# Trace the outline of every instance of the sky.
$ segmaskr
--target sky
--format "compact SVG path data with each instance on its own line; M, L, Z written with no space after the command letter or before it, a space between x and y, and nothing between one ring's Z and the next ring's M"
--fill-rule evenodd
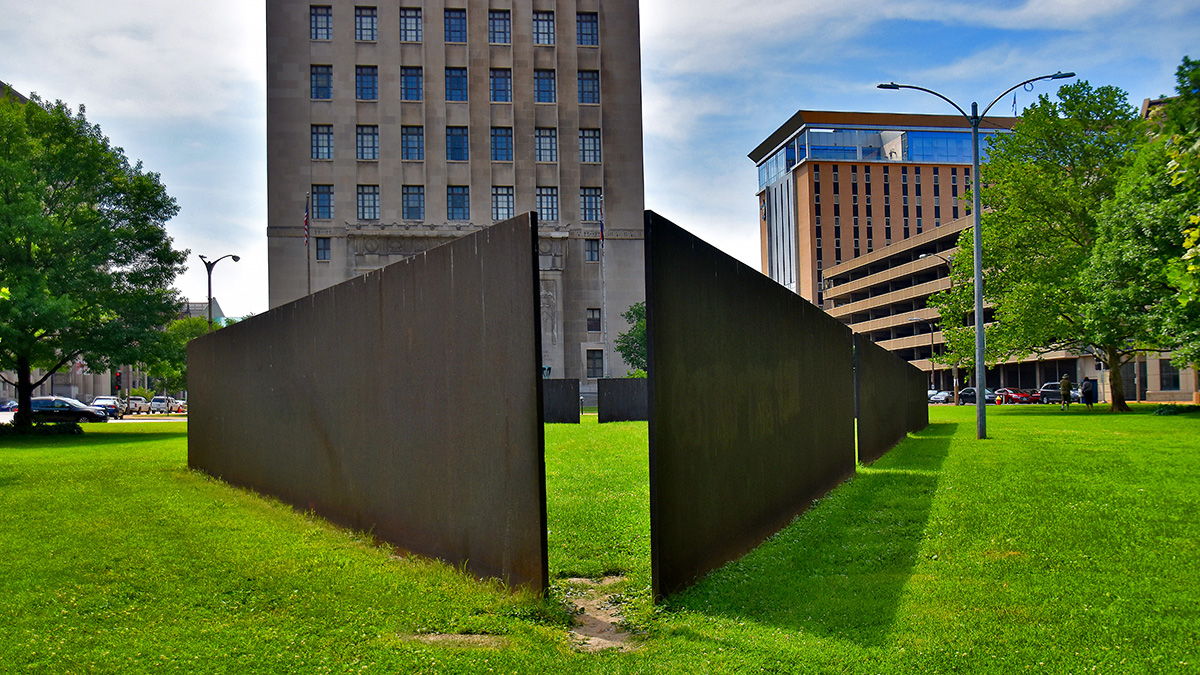
M891 81L936 89L966 109L973 100L985 105L1018 81L1058 71L1072 71L1095 86L1115 85L1127 92L1132 105L1173 92L1175 71L1184 55L1200 59L1200 0L1035 0L1027 2L988 0L863 0L850 4L813 0L641 0L641 26L646 205L751 266L759 268L757 171L746 155L799 109L953 113L947 103L921 92L878 90L875 84ZM21 92L86 107L87 117L132 159L159 175L181 211L166 227L177 248L190 250L188 269L175 283L185 298L202 302L206 294L206 270L196 255L239 254L241 261L223 260L213 272L213 294L229 317L267 311L265 52L264 3L251 0L46 0L0 0L0 79ZM1018 111L1059 83L1037 83L1031 92L1017 89ZM993 114L1012 115L1012 94L992 109Z

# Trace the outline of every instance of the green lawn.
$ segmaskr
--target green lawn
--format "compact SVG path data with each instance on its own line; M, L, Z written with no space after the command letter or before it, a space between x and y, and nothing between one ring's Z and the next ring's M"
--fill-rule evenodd
M89 425L85 437L0 439L0 594L0 672L435 673L439 672L732 673L1101 672L1105 673L1200 672L1200 414L1154 417L1147 406L1127 415L1013 406L989 411L989 441L974 440L974 408L934 407L930 426L860 473L758 549L657 608L649 605L649 528L645 423L547 426L548 509L554 590L546 601L513 594L435 562L395 556L366 537L186 470L185 424ZM623 575L614 588L639 636L630 653L576 654L566 637L568 576ZM438 633L486 634L495 639L455 643L420 639Z

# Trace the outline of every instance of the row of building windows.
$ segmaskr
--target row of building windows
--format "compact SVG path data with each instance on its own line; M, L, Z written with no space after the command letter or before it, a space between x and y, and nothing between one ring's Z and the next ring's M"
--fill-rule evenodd
M361 160L378 160L380 156L379 126L375 125L357 125L356 130L356 159ZM424 160L424 126L406 125L401 127L400 156L402 160ZM334 143L333 124L311 125L311 157L315 160L332 160L334 155ZM558 130L554 128L535 128L534 156L535 162L558 162ZM469 161L469 128L464 126L447 126L446 131L446 156L449 161ZM513 162L513 127L491 127L491 161ZM598 163L602 160L600 129L580 129L578 139L580 163Z
M403 185L402 190L402 219L407 220L425 220L425 187L418 185ZM357 185L357 219L362 220L378 220L380 216L380 191L378 185ZM470 220L470 186L447 186L447 220ZM583 187L580 191L580 216L582 222L600 222L603 218L603 202L602 189L597 187ZM492 186L492 221L501 221L515 217L515 188L511 186ZM560 220L558 187L545 186L536 188L536 206L539 220L551 222ZM312 189L312 218L317 219L333 219L334 199L333 184L313 184Z
M378 66L360 66L355 67L355 95L357 100L379 100L379 81ZM333 96L333 65L311 65L310 70L310 97L314 100L331 100ZM489 96L491 102L500 103L513 102L513 86L511 69L489 69ZM424 97L423 68L415 66L401 68L400 101L421 101ZM448 66L445 70L445 95L447 101L468 101L468 76L466 68ZM577 72L577 96L579 104L600 104L600 71L586 70ZM534 71L534 87L535 103L557 103L557 88L556 71L552 69L539 69Z
M510 10L494 9L488 11L488 28L489 42L493 44L512 44L512 22ZM378 39L378 13L376 7L358 5L355 9L355 40L372 42ZM400 8L398 35L401 42L423 42L422 10L418 8ZM332 6L310 5L310 40L333 40L333 15ZM444 10L444 41L448 43L467 43L467 10L458 8ZM556 44L555 25L555 11L534 11L532 19L533 43L539 45L552 45ZM581 46L599 46L598 13L585 13L576 14L576 43Z

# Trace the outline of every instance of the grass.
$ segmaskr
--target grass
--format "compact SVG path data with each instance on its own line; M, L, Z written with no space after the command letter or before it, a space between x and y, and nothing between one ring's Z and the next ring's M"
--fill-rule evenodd
M553 591L546 601L515 594L435 562L396 556L366 535L333 528L321 520L186 470L185 424L92 425L84 437L6 440L0 446L0 554L6 562L0 581L0 670L15 672L521 672L643 673L1197 672L1200 616L1195 587L1200 579L1200 415L1153 416L1149 405L1127 415L1013 406L989 412L989 441L974 441L974 408L935 407L932 425L860 472L759 548L658 607L649 604L648 502L645 424L547 425L547 481ZM577 654L569 648L564 605L573 592L567 576L624 575L614 591L640 636L636 651ZM499 635L498 642L438 643L414 638L431 632Z

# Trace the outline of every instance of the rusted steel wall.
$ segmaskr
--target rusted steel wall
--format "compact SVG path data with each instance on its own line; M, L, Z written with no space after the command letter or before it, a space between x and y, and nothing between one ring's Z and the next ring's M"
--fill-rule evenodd
M543 379L544 422L549 423L569 423L578 424L580 420L580 410L579 379Z
M928 423L928 407L926 391L927 376L919 369L860 334L855 334L856 379L855 386L858 415L857 432L859 461L865 464L873 462L905 438L908 432L923 429Z
M597 381L598 389L598 422L644 421L649 419L648 400L648 381L644 378L605 378Z
M746 552L785 525L812 502L855 472L852 337L848 328L802 298L652 212L646 212L649 371L652 568L654 591L657 598L680 590L710 570Z
M189 347L189 464L232 483L276 496L301 509L310 509L338 523L365 530L408 551L466 565L471 572L542 590L548 585L546 525L535 217L527 214L277 308L192 342Z

